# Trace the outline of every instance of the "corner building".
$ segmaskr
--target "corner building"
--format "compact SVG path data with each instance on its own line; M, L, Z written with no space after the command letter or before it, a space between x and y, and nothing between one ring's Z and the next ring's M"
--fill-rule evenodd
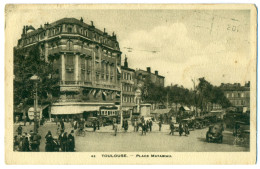
M105 106L117 108L120 104L121 67L121 53L117 39L116 34L109 35L105 30L103 31L96 29L92 20L90 25L83 22L83 19L78 20L74 18L64 18L62 19L50 24L48 23L35 30L31 31L27 30L28 26L24 27L22 37L18 42L17 49L21 48L26 49L27 47L39 44L41 56L47 62L52 62L59 78L58 84L60 88L59 100L51 105L51 115L71 118L76 115L86 118L99 115L100 108ZM116 115L119 111L108 112L112 115Z

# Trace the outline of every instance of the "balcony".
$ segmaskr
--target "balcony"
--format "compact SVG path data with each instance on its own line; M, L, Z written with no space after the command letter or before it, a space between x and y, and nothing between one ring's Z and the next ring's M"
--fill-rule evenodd
M120 90L120 86L118 85L113 84L101 83L93 84L92 82L82 81L60 81L59 84L62 87L83 87L98 88L108 90Z

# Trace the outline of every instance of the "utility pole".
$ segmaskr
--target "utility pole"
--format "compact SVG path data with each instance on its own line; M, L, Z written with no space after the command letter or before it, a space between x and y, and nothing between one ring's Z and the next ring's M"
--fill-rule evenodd
M196 96L196 92L195 87L196 89L195 79L191 79L193 83L194 91L194 96L195 110L195 116L197 116L197 105Z

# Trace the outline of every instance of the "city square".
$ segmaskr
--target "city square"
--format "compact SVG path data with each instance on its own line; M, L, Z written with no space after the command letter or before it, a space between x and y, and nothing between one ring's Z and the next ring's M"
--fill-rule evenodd
M244 56L248 56L249 47L244 44L248 37L249 32L245 31L240 34L241 41L235 35L240 27L236 25L236 20L226 18L221 15L223 11L211 12L194 10L186 11L172 11L171 15L184 22L176 23L174 19L165 24L157 15L162 17L168 22L169 12L149 11L139 12L147 19L154 15L153 22L163 24L158 26L142 21L130 10L118 16L123 24L105 24L104 18L94 17L95 13L90 13L93 18L100 18L96 20L90 20L85 15L60 17L56 16L49 21L43 22L37 20L37 24L31 24L24 22L20 28L13 51L14 68L13 81L13 123L14 151L31 152L155 152L249 152L251 135L250 124L251 113L256 113L250 109L251 79L242 63ZM190 18L195 20L193 24L197 24L201 22L200 18L208 19L217 18L209 27L206 22L204 26L210 31L190 29ZM243 22L248 23L250 11L225 11L227 15L240 18ZM232 47L211 52L215 45L221 42L210 44L212 40L218 41L222 36L227 38L224 42ZM131 15L136 21L132 26L125 22L123 16ZM219 23L225 22L228 26L222 30L215 27L214 22ZM137 25L146 29L142 34L143 38L139 38L141 28L132 33L130 29L135 30ZM235 49L234 59L227 57ZM105 11L114 16L116 11ZM193 54L202 58L194 60ZM248 24L244 24L244 29L248 29ZM236 63L234 67L226 63ZM244 50L238 45L245 45ZM138 132L134 131L139 128Z

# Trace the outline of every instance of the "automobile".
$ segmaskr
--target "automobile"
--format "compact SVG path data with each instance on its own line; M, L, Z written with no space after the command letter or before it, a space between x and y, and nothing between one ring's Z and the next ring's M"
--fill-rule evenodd
M246 122L239 121L235 121L234 127L233 130L233 135L236 136L238 135L238 132L240 134L245 132L250 131L250 125L245 123Z
M203 118L196 118L194 121L194 128L199 129L201 129L205 127L205 122Z
M93 122L98 120L98 118L96 117L89 117L85 122L85 126L88 127L93 127Z
M223 141L223 134L222 136L223 126L220 124L214 124L216 125L209 126L209 129L206 134L206 140L208 143L213 142L218 143L222 143Z
M190 129L194 130L195 128L195 124L193 119L183 119L181 122L185 124L187 123L189 128Z

